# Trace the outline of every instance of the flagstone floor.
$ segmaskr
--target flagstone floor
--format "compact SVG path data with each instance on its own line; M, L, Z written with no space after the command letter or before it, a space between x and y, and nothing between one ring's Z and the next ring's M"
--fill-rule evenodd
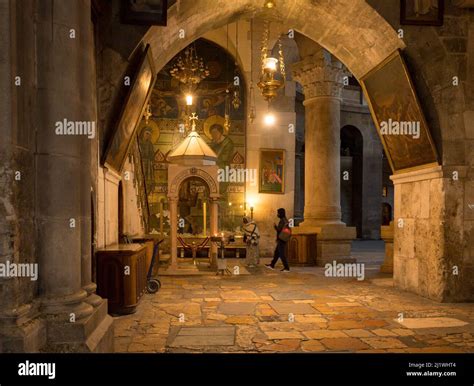
M393 288L391 278L378 272L379 259L369 251L360 251L366 266L365 280L324 277L324 268L308 267L293 267L289 274L263 268L266 259L262 259L262 266L249 270L251 275L175 277L161 277L162 287L157 294L145 294L135 314L115 317L115 352L249 352L350 352L371 353L394 352L401 353L440 352L445 353L474 352L474 304L451 304L439 303ZM244 261L230 260L228 265L232 267Z

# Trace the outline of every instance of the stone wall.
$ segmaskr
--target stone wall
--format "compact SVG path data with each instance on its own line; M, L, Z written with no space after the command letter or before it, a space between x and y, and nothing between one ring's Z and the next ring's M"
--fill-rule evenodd
M472 279L474 271L468 254L473 252L464 249L470 243L465 234L456 230L462 229L463 215L462 203L464 190L462 173L459 180L453 180L451 168L436 167L392 176L395 185L394 256L394 281L399 287L439 301L472 301L473 289Z
M113 133L129 88L123 84L127 75L133 80L134 70L141 51L142 46L137 46L147 27L120 24L120 5L118 1L102 2L102 13L96 22L97 72L98 115L99 140L97 144L97 159L102 160L108 141ZM135 170L133 165L127 159L124 165L122 176L101 166L100 161L96 165L97 184L96 197L97 204L96 227L96 233L97 247L102 247L119 242L119 201L119 182L123 183L124 225L124 233L132 235L142 234L144 231L137 199L137 193L133 183ZM130 172L130 179L126 180L123 177L125 171Z
M425 258L432 263L418 265L418 271L410 274L411 282L401 276L409 270L401 267L406 255L402 251L406 240L397 238L400 232L395 231L394 252L395 264L401 269L395 270L394 277L400 287L415 291L413 283L425 283L427 277L438 282L429 284L430 288L421 286L418 291L426 296L439 300L461 301L474 298L472 280L474 235L473 230L474 210L469 207L474 202L474 86L474 46L471 39L474 34L474 10L455 7L450 0L446 2L445 22L443 27L399 26L398 4L381 0L368 1L396 30L402 28L406 47L404 54L432 134L435 140L443 167L442 172L433 181L429 196L427 189L422 190L422 196L416 195L416 200L422 201L439 202L438 212L431 214L433 231L429 239L439 251L428 250L429 244L417 247L417 255L428 254L431 258ZM452 266L458 264L460 276L451 275ZM397 207L397 202L395 198L395 223L397 219L397 213L402 213L405 209ZM411 189L398 186L395 190L395 196L404 194L400 189ZM459 176L459 180L453 180L453 171ZM459 81L458 85L452 84L455 76ZM412 237L422 238L416 233Z

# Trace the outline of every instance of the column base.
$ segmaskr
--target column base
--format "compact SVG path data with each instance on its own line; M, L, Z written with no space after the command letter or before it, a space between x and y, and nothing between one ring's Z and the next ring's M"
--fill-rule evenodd
M394 235L393 220L390 225L381 227L381 237L385 243L385 256L384 261L379 271L383 273L393 274L393 266L394 262L393 257L393 243Z
M329 263L332 264L335 260L337 264L352 263L356 262L356 259L351 256L352 241L356 238L356 227L348 227L343 223L324 223L313 221L306 221L297 228L301 228L300 232L311 232L316 234L316 266L322 267Z
M84 301L94 307L97 307L101 305L103 299L98 295L96 294L97 286L95 283L91 282L91 283L83 287L83 289L87 292L88 296L87 297Z
M40 319L37 310L33 311L31 305L25 305L20 307L13 312L3 312L0 315L0 330L2 333L0 336L0 353L30 353L39 352L46 343L46 324L44 320Z
M41 351L46 352L79 352L102 353L114 351L114 335L113 318L107 314L107 299L101 299L101 304L94 308L91 314L84 318L72 322L57 319L55 315L49 314L44 317L47 327L47 343Z

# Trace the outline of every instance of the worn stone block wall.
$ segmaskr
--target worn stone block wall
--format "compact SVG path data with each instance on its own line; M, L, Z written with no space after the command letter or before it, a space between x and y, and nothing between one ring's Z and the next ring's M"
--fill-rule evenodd
M443 233L442 220L444 212L444 195L441 178L434 178L430 175L422 174L401 181L394 179L395 186L394 231L394 281L398 287L441 301L444 297L445 285L442 274L445 270L443 259Z
M440 27L404 26L399 25L398 3L380 0L367 0L394 28L403 30L406 47L404 54L433 137L436 143L443 169L442 189L438 193L444 196L444 208L432 226L437 227L440 221L444 226L439 238L430 238L440 250L441 257L438 265L426 265L425 269L432 269L433 277L443 277L445 288L434 297L445 300L455 300L472 299L474 295L472 280L468 280L468 276L453 277L447 273L454 265L462 263L463 275L472 275L472 267L474 263L472 229L472 218L474 195L471 189L474 178L474 135L473 131L474 91L474 44L472 38L474 34L474 10L455 7L451 1L446 2L444 26ZM456 183L449 174L456 170L462 177ZM422 201L427 199L426 192L416 198ZM442 276L437 271L440 266L445 270ZM453 84L454 76L459 81L458 85ZM431 191L430 199L435 196L435 191ZM423 253L421 247L416 251Z
M467 233L462 232L464 219L463 212L464 180L461 170L461 179L452 179L452 169L444 169L440 166L428 169L392 176L395 186L394 251L394 282L399 287L438 301L468 301L473 299L474 292L472 282L473 267L471 262L472 253L469 249L470 242Z

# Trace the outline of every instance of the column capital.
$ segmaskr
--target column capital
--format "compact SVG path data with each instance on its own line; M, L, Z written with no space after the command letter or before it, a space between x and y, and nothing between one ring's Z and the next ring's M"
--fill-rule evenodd
M331 54L321 48L319 51L314 54L307 56L300 61L293 64L291 67L294 80L298 81L303 87L306 101L312 98L324 96L327 97L341 98L342 90L344 86L343 82L345 77L349 74L341 62L334 58Z

